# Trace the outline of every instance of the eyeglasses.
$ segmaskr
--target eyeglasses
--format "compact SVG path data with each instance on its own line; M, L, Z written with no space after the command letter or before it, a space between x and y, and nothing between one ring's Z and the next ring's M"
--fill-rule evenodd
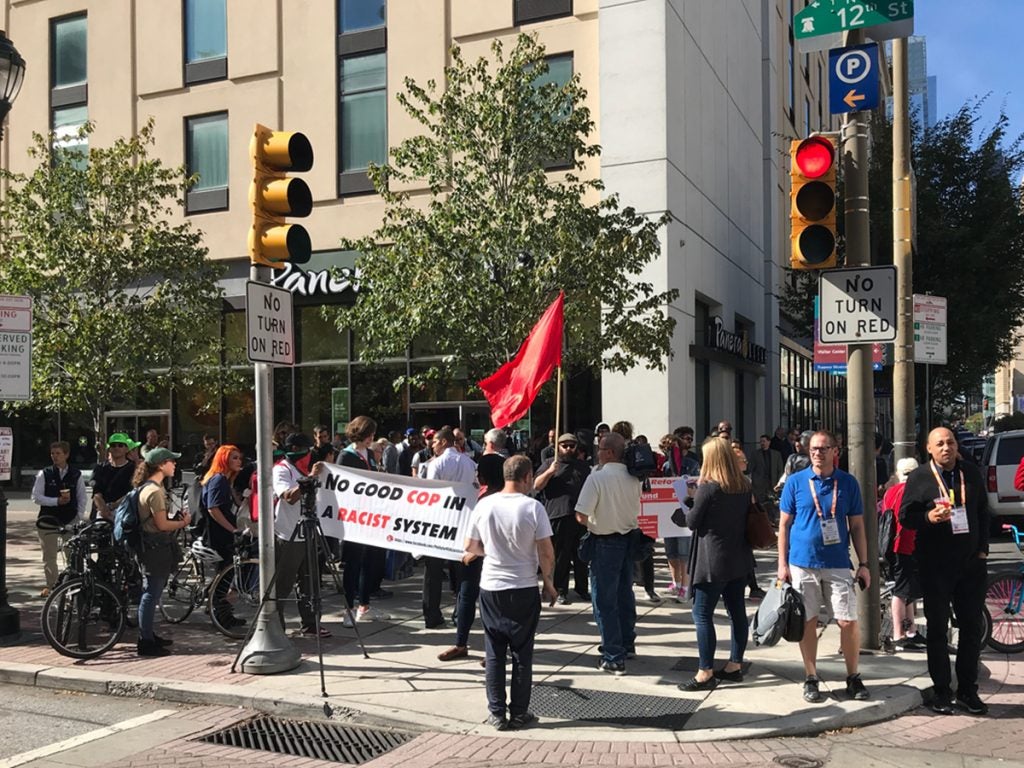
M811 446L809 449L810 452L815 453L826 453L833 450L834 446Z
M564 443L559 443L559 447L564 448L576 448L576 444L575 443L567 442L562 442Z

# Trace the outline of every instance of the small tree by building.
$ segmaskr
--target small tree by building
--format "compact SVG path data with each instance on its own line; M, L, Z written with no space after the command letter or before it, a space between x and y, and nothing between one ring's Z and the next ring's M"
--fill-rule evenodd
M104 442L104 413L114 402L131 402L141 393L166 392L178 385L220 386L223 382L218 327L222 294L217 282L223 268L208 260L201 233L189 223L171 225L169 221L190 182L183 169L169 168L148 154L154 141L151 121L133 137L119 139L109 147L91 147L84 153L94 127L87 124L76 138L35 135L28 155L38 163L30 175L3 173L8 186L0 208L0 293L32 296L34 301L32 401L19 405L92 414L98 446Z
M603 196L603 182L585 175L585 165L598 159L600 147L587 141L594 127L577 74L564 85L551 80L543 46L523 34L507 52L499 40L491 46L492 60L467 61L458 47L453 47L443 86L429 80L424 86L407 77L398 103L422 126L423 133L392 148L390 164L369 169L371 178L386 207L382 225L368 237L342 244L358 252L359 297L355 305L336 314L339 328L353 328L363 361L403 356L414 342L426 344L442 361L424 375L457 370L473 382L509 360L559 288L565 290L566 364L623 372L635 366L664 368L675 323L666 310L678 294L676 290L657 291L644 271L661 250L658 234L666 219L649 217L621 205L616 195ZM426 193L407 191L426 186Z

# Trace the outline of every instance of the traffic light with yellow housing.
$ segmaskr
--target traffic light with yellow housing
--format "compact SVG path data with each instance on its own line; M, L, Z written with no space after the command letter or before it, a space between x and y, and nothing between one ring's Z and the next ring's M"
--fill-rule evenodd
M832 142L822 136L813 136L803 140L791 142L791 268L805 270L836 267L836 153Z
M306 217L312 211L312 196L308 185L301 179L288 177L287 172L308 172L313 166L313 150L304 133L275 131L257 123L250 145L253 173L249 196L253 217L248 239L248 248L251 262L255 265L283 268L286 262L301 264L308 262L311 255L311 242L308 232L301 225L285 223L285 217Z

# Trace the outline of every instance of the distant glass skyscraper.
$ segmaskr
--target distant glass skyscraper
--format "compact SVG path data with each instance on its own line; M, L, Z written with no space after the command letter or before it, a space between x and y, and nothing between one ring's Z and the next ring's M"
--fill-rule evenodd
M937 98L937 78L927 74L927 45L925 36L911 36L908 40L908 68L910 111L925 128L934 126L938 119ZM887 99L886 109L887 117L892 118L892 97ZM892 42L886 42L886 49L890 62L892 54Z

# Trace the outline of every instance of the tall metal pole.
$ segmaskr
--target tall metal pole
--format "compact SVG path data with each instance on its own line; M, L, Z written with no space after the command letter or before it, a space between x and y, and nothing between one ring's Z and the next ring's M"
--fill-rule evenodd
M271 386L272 367L265 363L254 363L256 413L259 533L260 595L268 595L256 620L257 626L252 636L240 655L242 672L253 674L270 674L294 669L301 661L301 655L285 634L278 616L278 607L272 591L268 592L275 570L273 491L272 475L273 455L271 436L272 425ZM267 268L252 265L250 280L267 283Z
M874 454L875 419L871 344L848 345L848 405L849 469L861 488L867 548L866 559L871 576L870 589L862 594L857 605L862 648L878 648L880 625L878 575L876 489ZM844 164L845 200L846 267L870 266L868 167L869 155L867 123L864 112L848 113L843 129L842 151ZM864 43L863 30L848 33L847 46L854 46Z
M915 457L917 437L915 427L915 379L913 333L913 291L912 216L908 79L908 42L906 38L893 40L893 115L892 134L893 152L892 175L893 213L893 262L897 269L897 332L893 376L894 428L894 458Z

